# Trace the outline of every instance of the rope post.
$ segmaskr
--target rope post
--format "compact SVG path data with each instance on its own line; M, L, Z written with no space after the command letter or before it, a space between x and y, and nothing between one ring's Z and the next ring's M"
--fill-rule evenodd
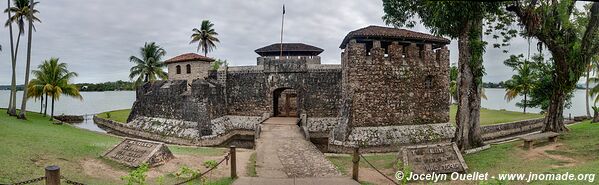
M53 165L51 166L47 166L45 169L46 185L60 185L60 167L58 166Z
M233 179L237 178L236 165L236 146L232 145L230 147L230 152L231 168L231 178Z
M354 148L352 161L353 165L352 170L352 179L358 182L359 182L358 176L359 168L359 160L360 162L359 153L359 148L357 147L355 148Z

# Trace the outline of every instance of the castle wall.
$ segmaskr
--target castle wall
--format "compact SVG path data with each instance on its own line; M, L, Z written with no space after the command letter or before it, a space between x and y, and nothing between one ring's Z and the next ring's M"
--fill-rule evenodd
M342 61L344 65L344 72L347 77L345 87L347 91L346 98L350 100L345 102L351 106L351 115L349 122L351 127L406 125L414 125L434 123L444 123L449 122L449 78L448 74L449 64L448 53L446 48L433 51L430 44L425 44L421 51L414 43L405 47L407 52L403 53L404 47L396 43L388 46L388 55L385 57L385 49L376 44L368 53L365 49L365 45L360 43L350 43L344 54L348 56Z
M398 146L422 143L432 143L450 140L453 136L454 129L449 122L449 53L446 47L433 51L430 44L417 45L413 43L409 45L404 45L394 42L386 48L381 47L380 41L372 41L372 48L367 51L365 43L358 43L352 39L342 54L342 86L340 112L338 123L333 130L329 139L330 149L334 151L343 151L359 145L369 148L374 151L397 151Z
M265 81L265 75L260 69L254 68L245 69L242 67L230 67L226 77L227 99L228 104L227 107L227 114L245 116L257 116L261 115L265 112L268 112L267 89Z
M220 117L225 115L225 108L224 95L221 86L202 80L198 79L193 81L190 91L188 89L187 81L183 80L165 81L157 81L153 83L149 83L137 89L136 101L134 103L131 114L129 115L128 122L132 121L139 117L148 117L170 119L194 122L197 123L197 130L204 135L209 135L213 132L210 128L210 120Z

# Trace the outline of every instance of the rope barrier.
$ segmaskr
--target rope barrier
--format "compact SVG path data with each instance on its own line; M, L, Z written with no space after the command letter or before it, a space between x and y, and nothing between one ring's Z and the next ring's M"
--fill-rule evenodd
M78 182L70 180L61 175L60 178L66 181L65 182L65 183L73 185L85 185L85 184Z
M228 153L224 158L217 163L217 165L216 165L204 172L200 174L194 176L189 179L175 184L176 185L181 185L194 180L203 176L213 170L221 164L226 160L228 165L228 160L231 154L232 153Z
M396 185L401 185L393 179L384 174L378 169L373 165L361 154L358 155L363 159L364 159L365 162L381 175L387 179L392 182Z
M11 184L0 184L1 185L22 185L29 184L41 181L46 179L46 177L44 176L42 177L40 177L24 181Z

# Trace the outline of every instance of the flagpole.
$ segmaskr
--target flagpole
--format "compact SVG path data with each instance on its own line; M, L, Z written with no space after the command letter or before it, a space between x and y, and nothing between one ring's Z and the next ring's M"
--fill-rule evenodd
M282 20L281 24L281 28L280 43L280 58L282 61L283 49L283 31L284 21L285 9L285 5L283 4Z

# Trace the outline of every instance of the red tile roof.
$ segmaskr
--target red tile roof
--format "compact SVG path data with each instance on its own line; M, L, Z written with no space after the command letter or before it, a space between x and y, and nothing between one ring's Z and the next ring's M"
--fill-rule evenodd
M299 53L304 53L304 54L308 53L311 55L317 55L323 52L324 50L320 48L310 45L302 43L283 43L282 48L283 52L288 54ZM280 54L281 50L281 44L279 43L275 43L255 50L255 52L262 56L266 56L271 55L277 56Z
M403 40L422 41L440 44L449 44L450 40L445 38L429 34L402 29L387 27L375 26L371 25L351 32L347 34L340 46L343 49L350 40L354 38L368 38L375 39L379 38L394 39Z
M214 59L201 55L194 53L186 53L172 58L165 61L165 63L174 63L179 62L196 61L201 61L210 62L214 61Z

